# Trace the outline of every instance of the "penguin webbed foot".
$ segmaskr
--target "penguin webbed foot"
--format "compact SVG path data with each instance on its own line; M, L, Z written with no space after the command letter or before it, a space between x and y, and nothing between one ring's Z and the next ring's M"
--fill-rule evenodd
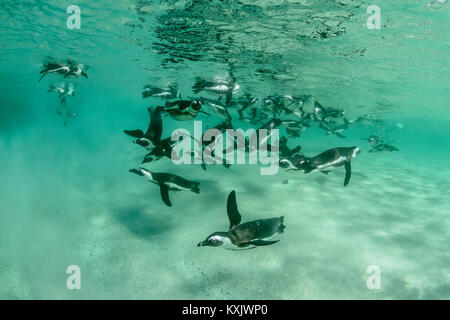
M200 184L198 182L197 184L193 189L192 187L191 191L198 194L200 193L200 189L198 185Z

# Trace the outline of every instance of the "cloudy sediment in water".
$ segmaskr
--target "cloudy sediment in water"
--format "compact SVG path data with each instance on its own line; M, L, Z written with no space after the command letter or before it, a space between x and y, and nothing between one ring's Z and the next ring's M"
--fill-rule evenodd
M122 1L113 5L106 1L26 1L0 3L2 31L0 64L0 299L450 299L449 212L450 166L450 93L448 56L450 3L432 0L376 1L329 0L269 1ZM169 138L175 129L194 131L194 121L201 121L203 131L229 119L234 129L257 129L272 120L291 150L300 145L302 149L279 158L306 160L290 171L281 167L275 175L261 175L261 164L219 165L175 164L166 156L141 164L148 151L123 130L146 130L150 120L147 108L161 106L162 139ZM243 251L196 245L215 231L228 231L227 198L234 189L242 222L284 216L285 231L272 238L280 242ZM351 179L344 188L345 165L326 172L309 171L312 157L332 148L358 146L361 151L351 161ZM200 191L169 191L171 208L162 201L159 186L128 170L141 167L154 172L167 172L198 183ZM192 103L182 116L168 108L179 101L201 101L200 113ZM73 288L67 281L75 269L81 271L81 289ZM228 94L207 89L209 82L228 87Z

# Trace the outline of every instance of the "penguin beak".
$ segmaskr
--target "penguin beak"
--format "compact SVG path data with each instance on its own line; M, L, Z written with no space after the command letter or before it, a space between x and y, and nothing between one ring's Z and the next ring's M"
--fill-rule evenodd
M140 171L142 170L134 169L130 169L129 171L130 173L134 173L140 176L141 176L145 175Z

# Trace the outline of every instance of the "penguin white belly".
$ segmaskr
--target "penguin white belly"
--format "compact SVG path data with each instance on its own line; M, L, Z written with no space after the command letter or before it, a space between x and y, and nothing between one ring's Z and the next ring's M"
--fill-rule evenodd
M224 85L215 85L217 86L209 87L205 88L205 90L211 93L217 94L222 95L220 94L224 94L229 90L228 86Z
M141 171L147 178L150 182L157 183L157 181L153 178L152 174L148 171Z
M346 157L342 157L342 156L337 159L333 161L325 163L324 164L318 165L316 170L330 169L334 167L337 164L341 163L341 162L346 160Z
M167 183L163 183L168 187L169 187L170 190L186 191L190 191L191 190L190 188L186 188L178 185L174 183L169 182L165 182Z
M220 239L223 243L222 248L230 250L242 250L246 248L240 248L233 244L229 238L225 238L225 237Z

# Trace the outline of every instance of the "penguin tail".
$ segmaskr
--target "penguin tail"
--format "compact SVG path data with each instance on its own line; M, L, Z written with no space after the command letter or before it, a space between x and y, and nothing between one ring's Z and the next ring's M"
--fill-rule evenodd
M196 182L194 188L191 189L192 192L199 194L200 193L199 184L201 183Z
M194 93L194 94L198 94L200 92L204 90L204 81L202 80L197 80L193 86L192 88Z
M278 228L278 233L283 233L285 228L287 227L284 224L284 216L282 216L278 219L280 219L280 226Z
M143 92L142 95L143 98L147 98L152 96L152 94L150 90L147 90Z

